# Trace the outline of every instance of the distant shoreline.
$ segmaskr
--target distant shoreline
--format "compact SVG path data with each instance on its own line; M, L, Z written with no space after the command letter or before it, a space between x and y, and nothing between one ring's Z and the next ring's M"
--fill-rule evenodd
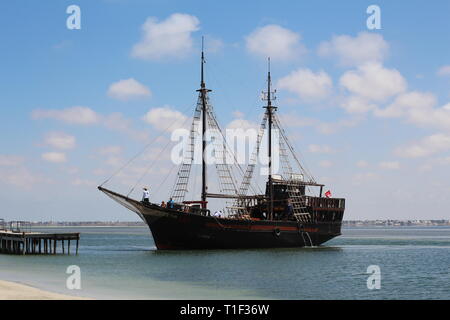
M427 220L416 220L410 219L412 220L344 220L341 225L345 227L372 226L450 226L450 220L437 219ZM145 227L148 225L141 221L125 221L121 222L117 221L82 221L78 222L70 221L60 221L56 222L52 221L47 221L39 222L33 221L35 222L27 222L28 225L32 227L86 227Z
M388 226L393 227L400 226L398 227L419 226L423 227L440 226L450 226L450 220L437 219L435 220L345 220L342 222L342 226L347 227L353 227L376 226L384 227Z

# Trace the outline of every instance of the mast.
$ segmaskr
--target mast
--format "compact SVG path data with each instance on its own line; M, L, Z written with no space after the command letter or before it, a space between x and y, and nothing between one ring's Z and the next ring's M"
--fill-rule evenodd
M273 115L273 111L277 109L272 106L271 87L270 59L270 56L268 59L268 63L267 96L267 106L263 107L267 109L268 123L268 160L269 172L268 176L269 188L269 206L268 219L273 219L273 191L272 168L272 137Z
M201 87L198 91L199 91L201 95L202 107L202 192L201 194L202 208L206 209L207 205L206 206L207 192L207 177L205 157L206 141L206 130L207 118L206 120L207 113L206 106L207 108L206 102L206 98L207 92L212 91L206 88L204 80L204 65L205 61L204 56L204 39L202 36L202 42L201 65Z

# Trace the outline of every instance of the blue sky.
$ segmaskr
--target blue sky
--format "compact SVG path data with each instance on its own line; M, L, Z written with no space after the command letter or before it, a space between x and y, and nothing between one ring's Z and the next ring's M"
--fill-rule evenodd
M206 79L219 120L223 126L253 126L260 122L263 102L258 98L265 87L266 57L271 54L273 83L277 90L279 113L293 142L317 180L325 182L334 196L347 198L346 219L416 219L449 218L450 126L450 2L444 1L380 1L224 1L220 2L119 0L77 1L1 1L0 6L1 71L0 76L1 137L0 142L0 198L3 218L31 220L135 220L133 214L119 207L94 188L142 148L147 142L162 134L160 128L169 115L182 118L192 114L199 82L199 55L201 36L206 38ZM144 183L158 188L152 195L152 201L165 200L171 188L173 169L167 157L156 163ZM74 3L81 8L81 30L68 30L66 8ZM368 30L366 8L374 3L381 8L381 30ZM111 186L126 192L135 180L120 176ZM165 145L166 136L161 135L148 159L142 159L141 167ZM167 28L176 32L167 35Z

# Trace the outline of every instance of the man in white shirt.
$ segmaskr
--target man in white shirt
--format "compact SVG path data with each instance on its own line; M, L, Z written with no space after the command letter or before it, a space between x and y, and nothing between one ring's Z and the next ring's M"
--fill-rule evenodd
M145 186L143 189L143 193L142 202L150 203L149 202L149 192L147 188Z
M217 211L214 213L214 217L219 217L220 219L221 215L221 211L219 211L221 210Z

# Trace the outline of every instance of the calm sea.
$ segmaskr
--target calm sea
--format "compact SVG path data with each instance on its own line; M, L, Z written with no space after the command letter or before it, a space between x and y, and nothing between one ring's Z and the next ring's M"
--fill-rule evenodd
M81 232L79 256L18 256L0 255L0 279L16 281L56 292L97 298L158 299L450 299L450 227L383 227L345 228L342 235L320 247L299 249L234 250L157 252L147 227L72 227L68 228L46 228L45 231ZM66 268L74 264L81 268L81 290L67 290L66 285ZM367 289L367 268L371 265L379 266L381 273L381 288L372 290Z

